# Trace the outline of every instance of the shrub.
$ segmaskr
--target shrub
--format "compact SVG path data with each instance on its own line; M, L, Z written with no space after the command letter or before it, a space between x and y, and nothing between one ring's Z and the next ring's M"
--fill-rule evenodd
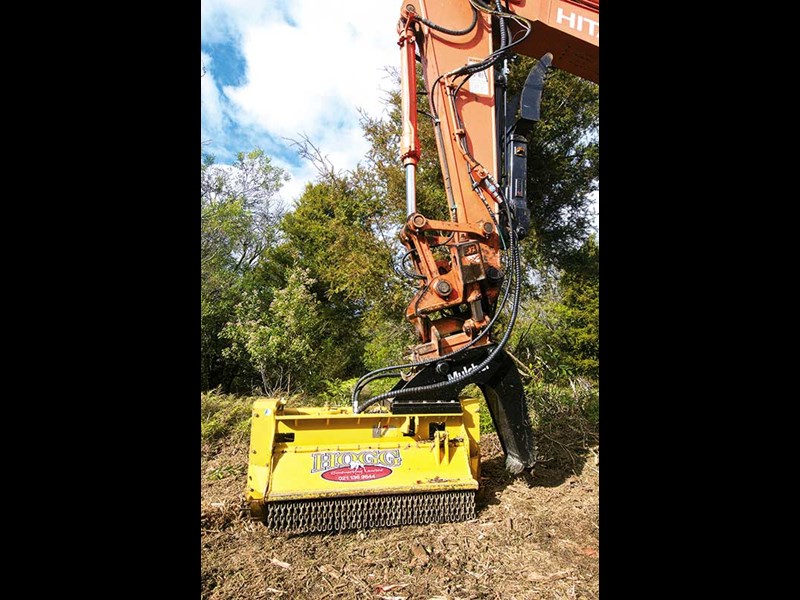
M250 426L252 404L255 398L249 397L239 397L232 395L220 393L218 389L205 393L201 393L201 439L204 443L218 440L232 433L248 433Z

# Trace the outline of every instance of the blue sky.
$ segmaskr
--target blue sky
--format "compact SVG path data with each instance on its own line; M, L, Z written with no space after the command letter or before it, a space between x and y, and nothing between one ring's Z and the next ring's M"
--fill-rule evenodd
M283 188L281 196L287 208L299 197L306 183L314 180L317 172L309 162L299 158L290 141L305 135L326 155L337 169L351 169L362 159L368 149L359 124L359 107L375 118L385 113L382 99L393 84L385 69L399 67L396 26L402 1L398 0L201 0L201 65L206 71L201 80L201 138L203 151L215 156L218 163L231 163L238 152L260 147L291 175L291 179ZM599 214L599 197L597 193L594 210ZM599 234L599 218L595 223Z
M305 134L327 155L337 169L349 169L362 159L368 148L359 125L359 107L374 117L385 113L381 100L392 85L385 67L396 67L399 62L396 28L401 2L395 0L201 0L201 67L206 70L201 82L201 138L203 151L215 156L218 163L231 163L237 152L260 147L279 165L288 171L292 178L281 194L287 205L300 194L306 182L313 180L316 173L312 165L298 157L290 142Z

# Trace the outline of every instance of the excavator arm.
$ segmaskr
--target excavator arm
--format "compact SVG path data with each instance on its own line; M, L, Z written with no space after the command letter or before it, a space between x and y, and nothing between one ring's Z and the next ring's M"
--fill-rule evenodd
M414 361L450 354L470 342L489 324L507 270L502 265L501 250L509 250L513 238L505 231L512 221L517 238L527 235L529 223L525 182L527 139L538 116L546 66L561 68L596 82L599 78L599 2L559 0L517 0L506 3L481 1L409 0L401 8L400 33L403 116L401 155L407 176L407 221L401 237L423 282L406 312L422 343L415 350ZM433 122L451 220L447 222L430 220L416 211L414 171L420 155L417 127L416 73L413 58L415 49L419 56ZM503 65L512 52L542 58L528 79L522 93L519 119L512 123L516 107L506 107ZM432 320L427 316L467 305L470 311L458 326L451 316ZM433 252L434 248L446 248L450 255L443 260Z
M414 414L426 411L459 410L458 392L469 383L479 384L485 396L507 458L507 467L514 472L533 466L535 450L519 374L503 349L516 319L520 299L521 267L518 242L528 234L530 219L526 189L528 138L538 117L547 67L554 66L599 83L599 3L588 0L461 0L408 0L402 4L398 25L401 71L403 125L400 154L406 177L406 222L399 236L413 264L418 288L405 314L417 333L419 343L412 348L410 376L398 365L370 373L360 380L352 396L355 414L384 399L391 402L393 414ZM429 110L432 119L450 217L447 221L430 219L416 210L416 170L420 155L415 62L420 61ZM506 62L513 53L539 57L519 97L508 103L505 88ZM389 376L401 377L392 390L363 402L358 401L362 389L371 379ZM503 336L496 339L490 335L502 310L510 312Z

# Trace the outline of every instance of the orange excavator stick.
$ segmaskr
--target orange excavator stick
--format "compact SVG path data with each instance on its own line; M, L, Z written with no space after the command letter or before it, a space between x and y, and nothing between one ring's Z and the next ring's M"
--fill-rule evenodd
M540 101L547 68L560 68L599 83L599 0L406 0L402 5L397 29L401 54L402 129L400 154L406 177L406 222L399 235L413 264L418 288L405 313L419 337L408 364L381 368L360 378L353 391L353 413L358 414L380 401L389 400L392 414L424 414L430 410L459 412L458 392L468 383L476 383L483 391L512 472L533 466L534 446L521 380L504 348L518 313L522 275L519 241L527 235L531 223L526 189L528 136L539 117ZM421 154L417 127L416 61L421 66L451 220L432 220L416 210L416 169ZM540 57L522 89L518 107L506 102L506 59L513 53ZM402 379L391 390L360 403L359 394L370 380L394 376ZM510 307L510 316L499 340L489 335L505 307Z
M403 126L401 155L406 173L407 224L400 236L424 282L406 311L422 342L413 357L418 360L432 356L430 342L443 331L424 315L469 304L471 312L460 333L452 329L452 315L440 322L450 331L446 350L454 350L472 341L489 320L504 273L500 254L503 243L495 218L504 199L500 187L501 155L508 150L524 160L527 142L519 134L509 149L498 144L498 115L495 65L478 70L482 62L505 44L520 54L538 56L544 53L549 63L596 82L599 78L599 0L509 0L507 13L494 10L491 2L430 0L408 0L401 8L400 32ZM417 132L415 63L412 57L417 46L437 135L437 144L452 221L447 227L416 214L415 171L420 152ZM439 233L449 236L449 260L436 260L431 248L443 246L429 234L439 225ZM527 213L524 178L516 177L510 195L520 199L521 212ZM477 240L479 252L464 253L463 243L473 248ZM493 29L493 20L504 30L501 36ZM473 268L468 275L462 267L467 260ZM527 234L527 224L523 223L520 238Z

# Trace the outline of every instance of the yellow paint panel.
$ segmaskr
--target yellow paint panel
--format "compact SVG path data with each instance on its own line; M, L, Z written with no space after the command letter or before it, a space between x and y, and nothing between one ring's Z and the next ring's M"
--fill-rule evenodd
M467 490L478 490L479 444L478 400L462 400L463 413L457 414L395 415L384 413L352 414L351 409L327 408L286 408L276 400L260 400L254 403L248 476L247 498L255 512L262 502L355 496Z

